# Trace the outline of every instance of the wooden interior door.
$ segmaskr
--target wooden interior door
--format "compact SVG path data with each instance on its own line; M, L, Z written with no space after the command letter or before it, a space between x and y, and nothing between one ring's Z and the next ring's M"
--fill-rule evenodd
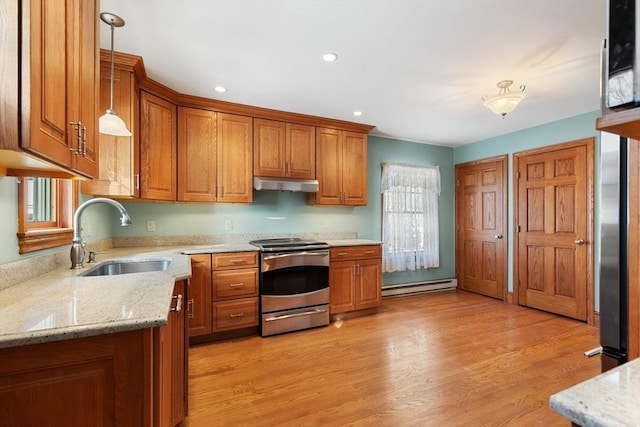
M591 286L592 262L591 258L592 226L590 222L592 193L590 186L593 160L593 140L581 140L514 156L514 168L516 172L517 200L515 217L517 221L517 275L519 304L563 315L581 320L587 320L587 293Z
M504 299L506 295L506 285L507 270L505 221L507 216L506 207L506 183L507 157L494 158L465 164L456 165L456 266L458 285L462 289L500 299Z

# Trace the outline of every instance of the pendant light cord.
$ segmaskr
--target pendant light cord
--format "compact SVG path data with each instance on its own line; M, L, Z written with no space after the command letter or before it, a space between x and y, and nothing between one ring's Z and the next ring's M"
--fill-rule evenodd
M110 111L113 112L114 96L114 28L113 24L110 25L111 33L111 67L110 90Z

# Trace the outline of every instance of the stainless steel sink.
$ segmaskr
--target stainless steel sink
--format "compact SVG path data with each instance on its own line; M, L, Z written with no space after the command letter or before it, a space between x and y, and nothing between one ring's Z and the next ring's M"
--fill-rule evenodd
M171 262L170 259L145 259L141 260L119 260L107 261L81 274L81 276L106 276L137 273L146 272L155 272L167 270Z

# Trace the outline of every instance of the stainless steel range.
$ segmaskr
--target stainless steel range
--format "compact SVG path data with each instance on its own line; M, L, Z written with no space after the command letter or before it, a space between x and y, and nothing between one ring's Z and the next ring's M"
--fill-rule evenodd
M281 238L277 239L256 240L249 242L260 249L260 289L261 335L265 336L326 325L329 325L329 247L327 243L296 238Z

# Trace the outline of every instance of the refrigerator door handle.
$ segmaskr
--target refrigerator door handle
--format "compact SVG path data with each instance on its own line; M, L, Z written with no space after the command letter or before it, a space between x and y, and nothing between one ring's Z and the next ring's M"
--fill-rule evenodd
M601 346L584 352L584 356L588 358L590 358L599 355L603 353L603 347Z

